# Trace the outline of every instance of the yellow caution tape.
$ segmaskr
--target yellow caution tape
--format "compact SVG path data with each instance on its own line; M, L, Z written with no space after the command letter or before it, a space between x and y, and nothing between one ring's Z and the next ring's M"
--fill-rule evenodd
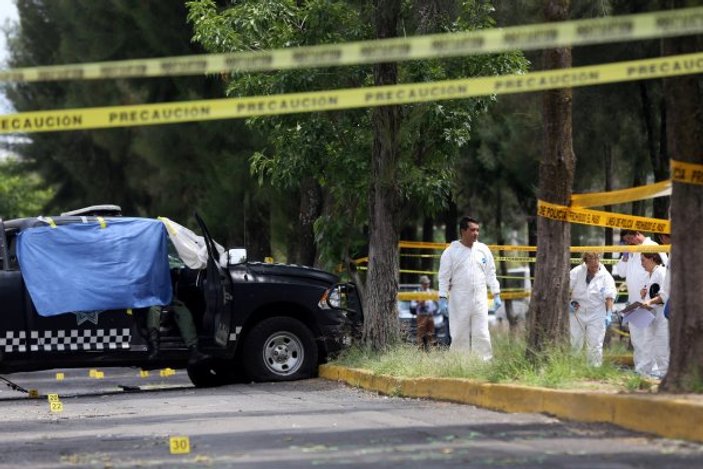
M438 291L422 292L418 291L416 292L399 292L396 298L400 301L429 301L431 300L436 301L439 299L439 295ZM503 300L525 298L530 296L530 291L519 289L509 291L501 291L500 295ZM490 294L489 297L493 297Z
M678 182L699 185L703 185L703 164L691 163L671 160L671 172L673 181Z
M271 115L276 115L427 102L490 95L518 93L683 75L703 72L703 52L659 58L501 76L472 78L434 82L312 92L213 100L203 100L169 103L27 112L0 116L0 134L75 130L154 125Z
M627 215L594 210L569 207L538 200L538 205L537 212L539 216L559 221L611 228L630 229L634 230L658 233L670 233L670 224L668 220L659 219Z
M430 242L410 241L399 241L399 248L418 249L433 249L442 250L449 246L449 243ZM532 252L536 251L536 246L512 245L488 245L489 249L494 251L498 250L511 251L523 251Z
M606 192L575 194L571 196L571 207L585 208L597 206L604 206L625 203L658 197L671 195L671 181L667 180L643 186Z
M642 244L640 245L627 245L605 246L572 246L570 249L571 252L609 252L613 253L618 252L670 252L671 246L669 245L646 245Z
M682 35L703 32L703 7L690 8L621 16L473 31L306 47L221 54L194 55L173 57L50 66L18 68L0 72L0 81L29 82L42 81L108 79L136 77L179 76L251 71L263 71L399 61L441 57L449 57L514 50L530 50L561 46L574 46L599 43L628 41Z

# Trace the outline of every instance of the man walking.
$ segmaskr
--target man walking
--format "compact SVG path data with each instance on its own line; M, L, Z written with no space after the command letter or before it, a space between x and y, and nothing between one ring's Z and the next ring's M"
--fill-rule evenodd
M484 360L491 360L492 352L488 323L488 307L487 286L492 291L496 310L502 303L499 296L500 287L496 277L495 264L492 254L486 245L478 241L480 222L474 218L464 217L459 221L460 239L452 242L444 251L440 259L439 282L440 310L444 312L449 308L449 318L450 334L452 338L451 349L468 350L475 353Z

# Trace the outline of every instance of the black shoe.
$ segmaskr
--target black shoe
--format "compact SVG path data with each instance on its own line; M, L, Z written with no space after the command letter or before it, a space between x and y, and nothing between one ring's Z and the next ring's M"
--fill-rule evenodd
M197 345L189 346L190 354L189 359L189 363L195 363L207 360L211 358L211 356L200 351Z

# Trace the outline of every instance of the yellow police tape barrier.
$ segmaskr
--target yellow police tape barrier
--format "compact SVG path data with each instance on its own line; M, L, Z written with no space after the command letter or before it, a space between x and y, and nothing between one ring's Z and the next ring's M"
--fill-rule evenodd
M671 160L671 166L672 180L678 182L699 185L703 185L703 164L691 163Z
M620 214L602 211L573 207L569 207L538 200L537 214L542 217L566 222L611 228L629 229L633 230L660 233L670 233L670 222L667 220Z
M672 185L671 180L666 180L647 185L632 188L602 192L575 194L571 195L571 207L585 208L618 204L671 195L671 189Z
M438 291L430 291L422 292L419 291L415 292L398 292L397 299L401 301L427 301L432 300L436 301L439 299L439 295ZM511 300L515 299L528 298L531 294L529 290L514 289L516 290L501 291L500 295L503 300ZM492 297L490 294L488 298Z
M447 100L481 96L527 92L692 74L703 72L703 52L651 59L492 77L484 77L398 85L225 99L191 101L170 103L27 112L0 116L0 134L108 128L154 125L271 115L276 115Z
M570 246L570 252L668 252L671 250L669 245L615 245L611 246ZM449 243L410 241L399 241L399 248L416 249L423 249L442 250L449 246ZM515 245L492 245L487 245L491 251L496 251L537 252L537 246ZM367 262L368 258L364 256L363 260ZM527 257L518 257L522 259Z
M531 50L552 47L627 41L674 36L703 32L703 7L690 8L630 15L510 27L506 28L356 42L262 51L181 56L160 58L20 68L0 71L0 81L28 82L66 80L112 79L119 78L197 75L232 72L261 71L360 64L458 56L514 50Z
M703 164L683 162L670 160L672 179L658 182L652 184L625 189L604 192L575 194L571 196L571 202L570 206L573 208L586 208L598 206L605 206L630 202L666 196L670 196L672 189L672 181L693 184L703 185Z

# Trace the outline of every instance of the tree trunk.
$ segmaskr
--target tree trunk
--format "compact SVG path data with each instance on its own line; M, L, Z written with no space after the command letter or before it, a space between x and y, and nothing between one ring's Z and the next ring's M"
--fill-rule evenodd
M251 193L247 193L244 200L245 208L245 245L247 248L248 258L253 261L263 261L265 257L272 256L271 241L270 209L268 201L261 200Z
M420 258L415 256L421 251L414 249L412 251L405 248L399 258L400 266L400 270L415 271L419 269L420 265ZM414 222L410 224L403 226L400 231L400 240L405 241L417 241L417 226ZM418 275L415 273L400 273L400 283L413 283L418 281Z
M449 198L447 209L444 214L445 226L445 241L448 243L458 239L458 209L456 203L452 197Z
M423 222L422 237L422 242L434 242L434 219L431 217L425 217ZM433 252L426 250L421 250L422 253L429 257L422 257L421 269L425 271L435 271L435 266L434 257L430 257L433 255ZM433 285L437 286L436 282L433 281Z
M496 186L496 207L495 212L497 240L497 245L505 245L505 240L502 229L503 217L502 180ZM506 316L509 325L509 329L511 336L515 334L517 329L518 319L513 313L513 301L510 299L505 299L504 304ZM509 275L507 264L503 259L499 263L499 269L500 275L504 278ZM499 258L505 256L505 252L501 249L498 253ZM501 281L501 288L505 288L505 284L509 282Z
M320 215L322 206L322 194L319 186L313 177L309 177L301 181L299 210L297 224L297 240L298 248L295 262L301 265L314 266L316 258L316 248L314 230L314 223Z
M605 184L604 190L607 192L613 190L613 166L612 147L609 143L604 146L604 162ZM605 228L605 246L611 246L614 244L613 228ZM604 254L604 259L612 259L614 254L609 252ZM608 264L606 266L609 272L612 270L612 265ZM610 208L606 208L605 211L610 211Z
M399 269L398 258L398 220L400 195L397 189L399 148L400 110L399 106L383 106L372 110L373 140L371 175L369 198L369 225L370 229L369 258L365 304L365 316L363 340L367 347L376 350L381 350L398 341L400 325L398 320L397 299ZM380 39L396 36L399 23L401 0L374 0L376 31L376 37ZM374 82L376 86L397 84L397 64L393 63L374 64Z
M656 110L650 95L650 86L655 86L656 83L642 81L640 84L640 96L642 104L642 115L647 141L647 146L655 180L657 182L669 179L669 170L668 157L665 151L658 147L658 143L662 140L655 135L656 124L655 119ZM655 198L653 202L653 218L667 218L667 213L666 200L662 198ZM661 116L665 118L662 111Z
M538 358L540 353L556 345L568 343L567 323L568 319L567 307L569 296L568 272L569 268L570 224L541 217L537 220L538 238L537 265L535 282L528 317L528 356L533 359ZM575 167L575 157L572 145L572 89L546 91L543 96L543 156L539 170L538 194L540 199L552 203L568 205L572 190ZM571 48L559 48L544 51L545 69L571 68ZM545 0L544 13L546 21L566 21L569 16L569 0Z
M672 229L671 274L671 311L670 332L671 356L669 369L660 389L670 392L703 392L703 254L698 237L703 230L703 184L674 182L671 200ZM667 128L668 150L672 160L703 165L703 117L701 110L703 95L700 88L700 77L695 75L664 79L665 96L668 121ZM701 37L685 37L663 40L663 52L666 56L701 51ZM668 3L675 8L687 6L687 1L675 0Z

